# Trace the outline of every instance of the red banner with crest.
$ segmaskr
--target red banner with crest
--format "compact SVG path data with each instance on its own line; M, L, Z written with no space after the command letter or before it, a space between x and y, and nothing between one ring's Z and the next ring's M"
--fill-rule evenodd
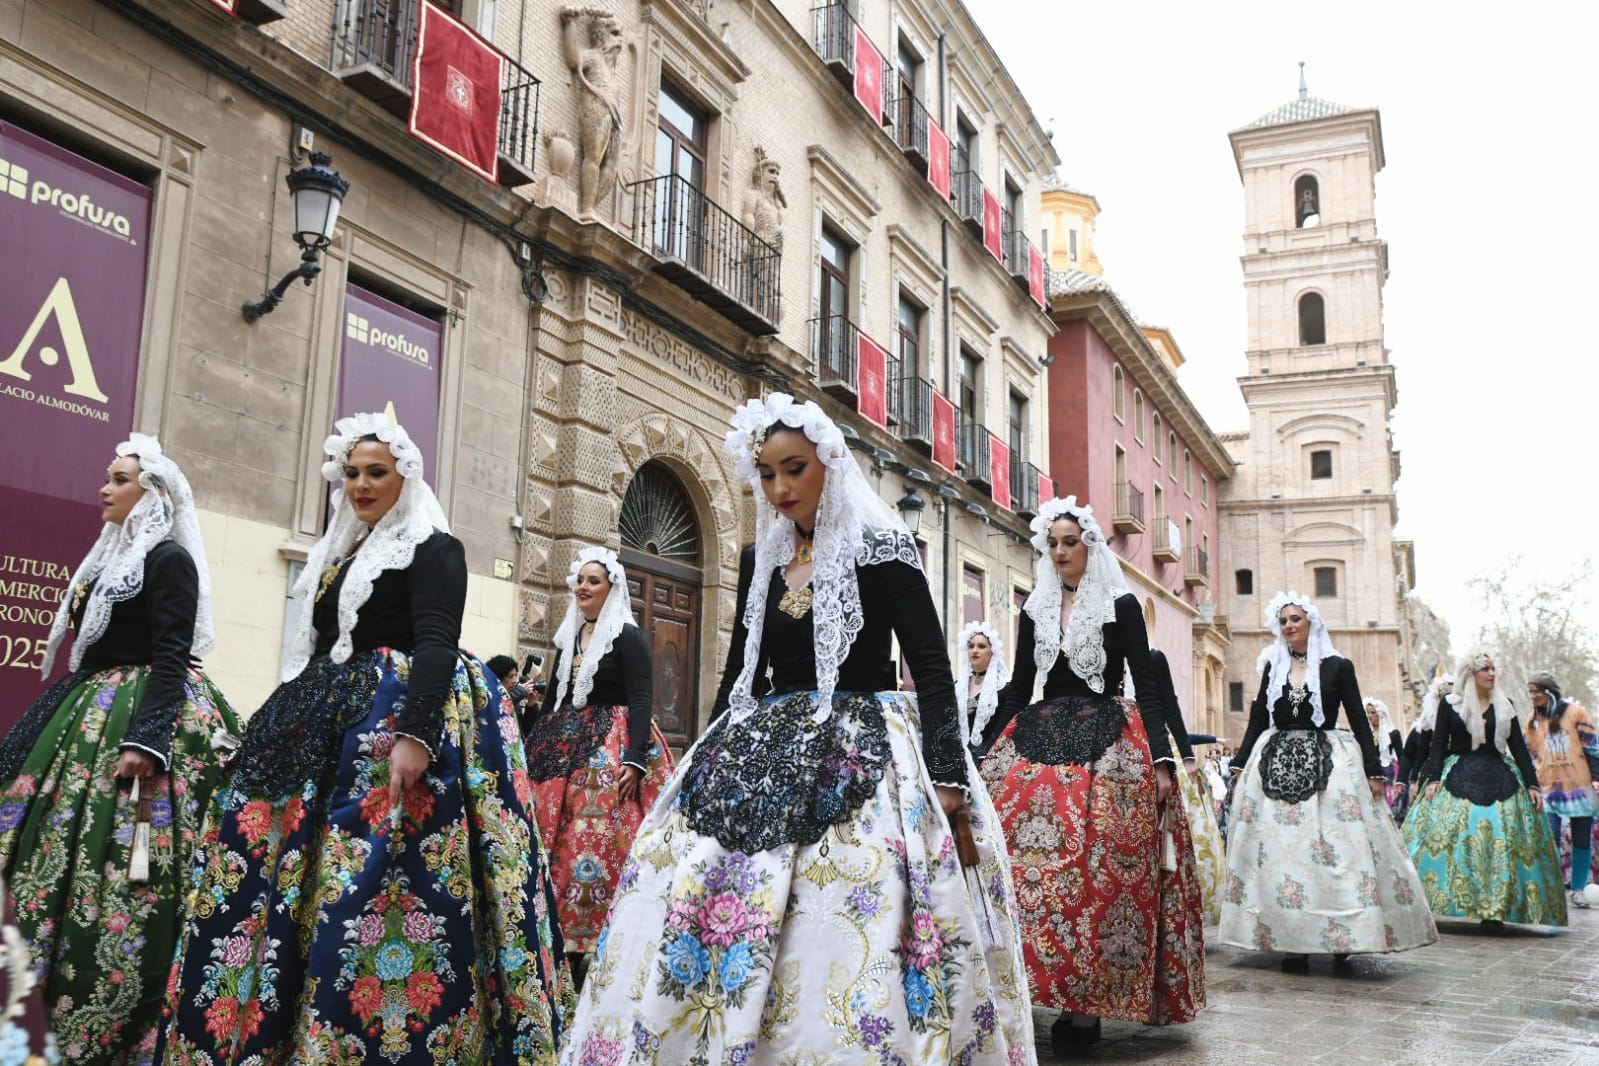
M858 24L854 29L854 93L857 99L875 121L881 124L883 119L883 86L884 58Z
M1002 242L1002 214L1000 201L988 189L983 190L983 233L984 245L996 259L1003 261Z
M956 469L957 461L956 436L956 410L952 401L940 393L934 392L933 397L932 413L933 431L933 462L953 473Z
M1038 471L1038 499L1040 505L1054 498L1056 494L1056 487L1054 481L1044 471Z
M1047 306L1045 278L1045 265L1043 256L1038 248L1029 241L1028 248L1029 261L1028 265L1029 291L1033 299L1042 308Z
M418 27L409 128L412 135L491 182L497 181L497 150L501 100L503 56L477 34L431 4L423 2Z
M863 416L878 425L886 428L888 419L887 406L887 385L886 376L887 352L863 333L859 333L857 349L858 383L858 409Z
M947 201L951 196L951 180L950 147L949 139L930 115L928 121L928 182Z
M1008 510L1012 508L1010 485L1010 455L1009 448L1000 438L989 435L991 497L996 504Z

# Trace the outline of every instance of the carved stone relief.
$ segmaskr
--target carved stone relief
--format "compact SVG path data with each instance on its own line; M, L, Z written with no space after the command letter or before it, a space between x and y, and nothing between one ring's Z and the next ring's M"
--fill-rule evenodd
M577 98L579 102L580 147L579 214L594 215L615 190L623 136L619 63L625 42L621 23L615 14L602 8L566 6L561 10L563 56L574 77Z

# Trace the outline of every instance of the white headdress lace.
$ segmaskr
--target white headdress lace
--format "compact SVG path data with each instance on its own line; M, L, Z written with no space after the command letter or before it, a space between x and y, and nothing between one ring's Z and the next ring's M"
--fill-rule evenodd
M136 457L141 465L137 481L145 490L121 524L105 523L97 540L74 573L52 625L42 663L42 675L48 677L69 624L74 589L86 581L92 584L69 656L69 669L78 670L87 649L104 635L115 604L136 597L143 588L145 561L150 549L170 537L188 552L197 570L198 598L191 654L198 657L214 648L214 625L209 570L197 520L191 488L178 466L165 455L156 437L136 432L116 447L117 457Z
M1269 669L1268 701L1274 700L1290 676L1291 652L1282 633L1280 615L1282 608L1293 603L1303 610L1310 626L1306 652L1305 684L1310 694L1312 723L1319 728L1326 721L1321 692L1320 663L1324 658L1340 655L1332 645L1329 633L1318 610L1308 598L1292 590L1276 594L1266 608L1266 620L1276 639L1261 652L1256 663L1257 673Z
M1385 768L1392 764L1394 758L1389 741L1391 733L1395 731L1390 712L1384 701L1374 698L1366 699L1366 704L1377 711L1378 723L1375 732L1374 741L1379 753L1381 765Z
M597 563L605 568L611 588L595 622L589 646L575 678L571 679L572 704L579 707L585 706L592 690L595 673L600 662L611 649L625 626L635 624L632 617L625 571L614 552L601 547L588 547L581 550L570 566L566 582L569 589L575 589L580 571L586 564ZM564 706L567 695L571 661L577 652L579 633L584 620L574 596L555 635L555 647L559 657L556 707Z
M1427 731L1434 730L1439 703L1445 696L1445 688L1453 684L1453 677L1441 674L1431 680L1422 698L1420 711L1416 722L1412 728L1412 732Z
M321 468L323 476L333 487L334 509L327 533L312 547L291 595L303 601L292 654L281 676L285 682L299 674L309 662L317 641L312 622L315 596L324 570L346 558L364 532L367 539L348 565L338 599L338 637L329 655L336 664L348 661L352 651L351 635L361 609L371 594L373 583L384 570L403 570L412 563L416 547L437 531L449 532L448 522L436 495L424 479L422 453L403 428L384 413L362 413L340 419L322 447L330 458ZM404 480L397 502L370 530L359 520L344 494L344 467L354 446L371 437L386 444L393 458L395 470Z
M1508 738L1512 721L1519 717L1515 706L1499 686L1497 676L1488 703L1484 704L1479 700L1474 674L1478 670L1494 661L1491 653L1484 649L1477 649L1464 661L1455 680L1455 691L1449 700L1471 734L1473 751L1485 742L1484 714L1490 705L1495 710L1495 732L1492 745L1500 752L1509 755Z
M1103 625L1115 620L1115 601L1129 590L1116 555L1110 550L1090 505L1077 503L1075 496L1045 502L1031 523L1033 548L1040 553L1035 564L1035 584L1023 607L1034 623L1035 642L1033 651L1039 677L1046 676L1063 650L1074 673L1096 693L1104 692L1105 651ZM1082 542L1088 546L1088 562L1074 594L1073 606L1064 634L1059 623L1063 586L1049 554L1047 541L1051 525L1065 517L1080 526Z
M975 739L981 737L996 708L1000 690L1010 681L1010 670L1005 659L1004 642L997 628L984 621L974 621L966 625L961 631L958 644L962 665L956 690L962 741L968 745ZM992 657L978 693L977 706L974 713L968 709L968 694L972 670L968 647L969 640L976 634L983 634L991 645Z
M921 570L920 555L913 537L882 499L870 488L836 424L812 401L797 403L789 394L773 393L763 401L749 400L729 419L733 428L726 436L727 451L735 458L737 473L753 487L756 507L755 564L744 618L748 631L742 670L730 696L730 712L740 718L756 709L751 686L759 657L771 573L791 562L795 548L792 523L765 500L755 462L769 432L780 426L800 430L814 446L826 472L813 538L812 609L818 700L815 721L824 721L830 713L839 670L864 622L856 567L898 560Z

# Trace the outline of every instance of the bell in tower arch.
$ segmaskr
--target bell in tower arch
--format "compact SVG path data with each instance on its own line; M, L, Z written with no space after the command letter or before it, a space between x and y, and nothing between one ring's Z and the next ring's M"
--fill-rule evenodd
M1297 228L1309 228L1319 225L1319 189L1315 176L1303 175L1295 182L1296 218Z

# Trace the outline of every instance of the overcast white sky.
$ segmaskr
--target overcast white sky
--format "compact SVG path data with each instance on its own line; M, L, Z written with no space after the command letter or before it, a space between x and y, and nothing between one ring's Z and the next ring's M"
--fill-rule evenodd
M1386 336L1399 381L1394 436L1402 454L1399 535L1416 541L1418 592L1450 622L1456 653L1463 652L1482 616L1466 580L1521 553L1526 571L1555 578L1598 549L1593 539L1599 456L1599 351L1587 322L1599 305L1599 92L1594 69L1599 3L1447 4L1399 0L1329 3L966 0L1054 140L1068 181L1096 195L1102 208L1095 247L1109 280L1145 320L1172 328L1188 360L1179 380L1217 432L1248 428L1235 378L1243 372L1246 319L1241 274L1242 193L1226 134L1296 96L1299 59L1305 61L1311 96L1381 110L1387 165L1377 178L1377 229L1390 246L1390 276L1384 292ZM1599 614L1599 577L1584 592Z

